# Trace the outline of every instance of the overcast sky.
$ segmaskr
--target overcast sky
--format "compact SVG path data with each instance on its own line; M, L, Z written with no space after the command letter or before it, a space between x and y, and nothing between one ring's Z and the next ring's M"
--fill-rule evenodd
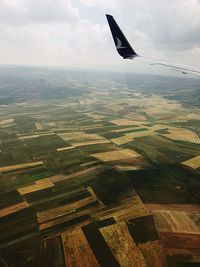
M105 13L112 14L127 36L137 53L148 56L191 65L200 65L200 0L82 0L0 0L0 56L1 64L64 66L70 68L101 69L111 70L148 71L153 66L147 67L142 64L135 63L129 60L124 60L120 58L115 50L105 17Z

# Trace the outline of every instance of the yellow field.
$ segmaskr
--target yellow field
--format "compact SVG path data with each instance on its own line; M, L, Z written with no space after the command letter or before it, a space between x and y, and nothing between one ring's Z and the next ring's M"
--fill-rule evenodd
M55 135L54 134L53 132L49 132L49 133L35 134L33 135L19 136L18 137L19 140L23 140L35 138L43 136Z
M56 125L56 123L54 122L48 122L48 126L51 127L55 127Z
M74 142L84 141L99 140L107 140L106 138L102 137L97 134L89 134L82 132L73 132L71 133L66 133L58 134L58 136L62 138L65 141L73 141L74 139Z
M171 127L168 130L169 134L161 134L164 136L169 138L173 140L187 141L189 142L200 143L200 141L199 137L196 135L197 134L189 130L183 128L179 128Z
M152 212L154 216L156 227L157 228L159 232L166 232L183 233L187 233L200 234L198 226L196 225L192 219L188 216L186 212L182 211L162 210L152 210Z
M121 267L133 267L131 266L140 267L146 267L146 264L144 259L141 253L134 242L129 233L129 231L125 222L120 222L122 223L117 223L106 227L100 228L100 231L106 241L112 252L115 257L119 263Z
M200 168L200 156L196 156L196 157L190 159L181 163L184 165L190 167L194 169L196 169Z
M143 168L142 167L138 165L139 166L135 165L136 166L132 165L115 165L115 169L116 168L121 171L129 171L138 170L142 170Z
M45 164L42 162L44 161L37 161L39 162L35 162L20 164L7 166L3 167L0 167L0 172L6 172L16 170L27 168L38 166Z
M9 118L7 119L1 119L0 122L0 126L8 124L12 124L14 121L14 119L13 118Z
M126 144L127 143L134 140L132 139L134 138L127 136L123 136L121 137L116 138L110 140L112 141L112 142L118 145Z
M128 137L131 138L135 138L147 136L154 134L157 134L152 130L146 130L142 131L138 131L124 134Z
M55 149L59 152L72 149L75 147L73 146L68 146L70 147L66 147Z
M96 139L98 140L87 141L72 143L74 147L85 146L90 145L101 144L105 144L110 143L110 140L109 140L105 138L106 139L98 139L100 140Z
M17 189L20 194L22 195L30 193L44 189L49 188L54 186L54 182L53 184L52 181L48 178L43 178L45 179L41 179L37 181L35 181L33 185L22 187Z
M146 120L146 118L142 115L140 115L136 113L129 113L124 116L127 120L128 119L132 120L138 123L143 122L147 121Z
M124 159L137 157L141 156L141 155L134 151L129 149L120 149L122 150L117 150L106 152L98 153L90 155L94 157L95 157L103 161L113 161L120 160Z
M42 127L41 123L35 123L35 126L37 130L43 130L43 125Z
M150 127L150 129L154 131L168 128L168 127L169 126L160 124L156 124Z
M126 119L118 119L114 120L109 121L114 124L119 126L123 126L124 124L124 126L131 125L137 125L138 122Z
M8 215L12 213L14 213L18 211L26 208L29 207L28 203L25 201L22 202L2 209L0 209L0 218Z
M61 234L64 250L66 265L66 266L71 267L100 267L84 235L84 234L81 229L76 229L78 230L71 231L67 231Z

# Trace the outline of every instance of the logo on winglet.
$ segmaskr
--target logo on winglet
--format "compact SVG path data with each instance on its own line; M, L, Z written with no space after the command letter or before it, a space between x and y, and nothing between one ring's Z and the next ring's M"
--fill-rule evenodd
M117 37L115 37L117 41L116 49L117 47L117 49L121 49L128 48L123 46L122 45L122 41Z

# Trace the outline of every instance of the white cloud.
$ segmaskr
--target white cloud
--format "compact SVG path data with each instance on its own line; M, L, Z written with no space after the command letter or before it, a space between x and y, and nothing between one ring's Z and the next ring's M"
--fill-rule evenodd
M137 52L146 55L159 58L170 59L174 61L182 61L183 63L198 64L200 57L200 1L194 0L156 0L152 1L144 0L137 1L135 0L78 0L74 1L70 0L1 0L0 5L0 30L1 34L0 43L0 53L1 63L18 64L49 65L64 65L68 67L103 68L116 69L114 68L137 69L142 68L128 62L123 61L117 56L104 14L108 12L113 14L123 30L127 35ZM97 19L102 13L102 20ZM87 17L82 11L87 11Z

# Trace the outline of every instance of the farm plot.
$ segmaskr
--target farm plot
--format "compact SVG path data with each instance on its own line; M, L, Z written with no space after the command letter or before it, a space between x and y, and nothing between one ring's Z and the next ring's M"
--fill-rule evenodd
M141 155L134 151L129 149L123 149L119 150L115 150L107 152L92 154L91 156L95 157L103 161L112 161L125 159L137 157L141 156Z
M200 168L200 156L195 156L197 157L194 157L186 161L182 162L182 164L191 168L196 169Z
M181 233L185 233L200 234L198 226L195 223L188 215L186 212L182 211L175 211L169 210L171 211L165 210L153 210L152 212L154 216L156 226L159 232L168 232Z
M62 138L65 141L86 141L93 140L106 139L96 134L89 134L82 132L73 132L71 133L62 133L57 135Z
M138 121L135 121L127 119L118 119L114 120L111 120L110 122L116 125L121 126L126 126L131 125L129 126L136 125L138 124Z
M18 203L4 208L0 209L0 218L8 215L19 211L27 208L28 206L29 208L29 204L25 201Z
M41 179L37 181L35 181L33 185L22 187L17 189L20 194L23 195L27 194L41 190L48 188L54 187L54 183L48 178L43 178L45 179Z
M146 264L146 266L151 267L167 267L167 264L164 255L163 247L161 246L161 242L157 240L155 241L154 241L138 244L138 248L142 254L145 260Z
M43 161L36 161L38 162L33 162L21 164L12 165L3 167L0 167L0 172L4 173L5 172L14 171L16 170L29 168L39 166L44 164Z
M67 231L61 234L64 250L66 265L69 267L100 267L97 260L94 255L88 243L82 230L80 229L76 229L78 230L71 231Z
M127 143L134 140L133 139L133 138L129 136L124 136L120 137L111 139L112 142L118 145L122 145Z
M49 229L48 231L60 229L65 228L69 226L73 227L75 225L79 225L89 220L90 219L89 214L98 211L99 209L104 207L104 206L98 199L94 193L91 188L87 188L87 192L89 196L86 196L78 199L78 195L77 194L77 199L69 199L68 203L55 208L53 208L47 209L41 212L38 212L37 215L38 221L40 225L40 230L45 231Z
M125 222L120 222L122 223L112 224L112 225L101 228L100 227L100 231L106 241L112 252L115 257L119 263L121 267L127 267L136 266L141 267L146 266L145 260L144 259L130 235L127 226Z
M199 143L200 145L200 140L196 133L193 132L187 129L183 128L169 127L168 130L169 133L167 134L161 134L164 136L173 140L180 141L186 141L195 143Z
M145 207L138 196L135 196L120 202L121 203L119 203L111 208L105 208L101 210L102 211L96 213L97 218L98 218L101 220L110 219L108 218L113 217L117 222L126 221L135 218L147 215L149 214L149 212Z
M59 207L43 211L44 212L38 212L37 214L39 224L44 222L49 221L67 214L69 214L77 210L78 209L83 208L83 207L88 205L94 203L97 199L92 196L89 196L89 197L82 199L78 201L73 202L69 204L63 205Z

